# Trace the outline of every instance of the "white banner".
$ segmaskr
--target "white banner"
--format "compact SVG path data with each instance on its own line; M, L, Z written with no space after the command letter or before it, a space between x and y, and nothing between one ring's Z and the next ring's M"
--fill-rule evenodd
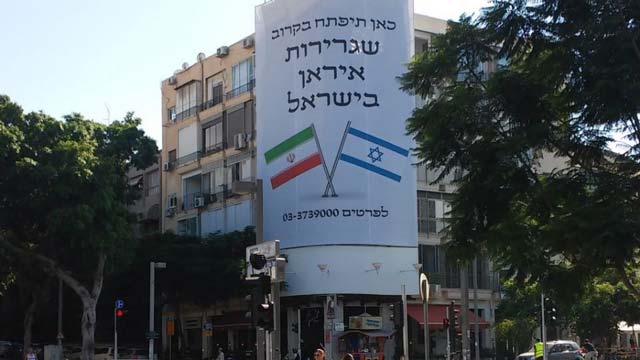
M264 180L264 239L280 239L282 249L320 245L379 245L409 247L417 247L416 192L415 169L410 155L411 139L406 135L405 122L413 107L414 98L400 90L397 77L403 73L413 51L413 2L408 0L381 1L361 0L276 0L256 7L256 49L258 176Z

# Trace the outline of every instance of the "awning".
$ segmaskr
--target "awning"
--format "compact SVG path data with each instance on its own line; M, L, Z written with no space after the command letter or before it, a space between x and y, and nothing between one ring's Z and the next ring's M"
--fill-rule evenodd
M390 331L374 330L370 331L364 330L359 330L353 329L355 330L349 330L342 332L340 332L336 333L337 337L341 337L347 335L355 333L357 333L365 335L369 337L383 337L387 338L392 336L395 332L395 330Z
M212 316L213 329L232 328L244 328L251 327L251 321L245 317L246 312L231 312L218 316Z
M428 314L429 328L434 330L443 329L443 321L446 317L447 305L430 305L428 307ZM408 304L407 308L407 312L410 317L414 319L422 326L424 326L423 304ZM473 311L469 310L469 319L470 329L473 329L475 322L475 316ZM490 324L480 316L478 319L479 326L482 328L487 328ZM460 306L456 305L455 308L460 310Z

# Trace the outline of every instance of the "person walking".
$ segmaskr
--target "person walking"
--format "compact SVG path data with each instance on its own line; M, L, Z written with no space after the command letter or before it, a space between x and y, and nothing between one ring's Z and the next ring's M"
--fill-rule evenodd
M595 347L587 337L581 345L583 348L585 352L584 356L585 360L596 360L598 355L597 351Z
M543 360L544 358L544 346L542 342L537 337L536 342L534 345L534 356L535 360Z

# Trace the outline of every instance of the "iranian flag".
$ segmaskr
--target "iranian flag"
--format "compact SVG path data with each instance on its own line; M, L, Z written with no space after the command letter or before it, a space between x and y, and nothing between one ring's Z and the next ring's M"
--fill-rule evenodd
M270 178L272 189L275 189L302 174L322 164L323 160L317 141L314 127L312 125L291 136L264 153L267 166L276 167L281 170Z

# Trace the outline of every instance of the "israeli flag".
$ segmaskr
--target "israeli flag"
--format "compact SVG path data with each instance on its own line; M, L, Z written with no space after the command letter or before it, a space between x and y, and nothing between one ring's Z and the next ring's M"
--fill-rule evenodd
M380 175L397 182L401 181L400 169L405 165L405 162L409 155L409 150L396 145L385 140L357 129L349 127L347 131L345 144L340 155L340 160Z

